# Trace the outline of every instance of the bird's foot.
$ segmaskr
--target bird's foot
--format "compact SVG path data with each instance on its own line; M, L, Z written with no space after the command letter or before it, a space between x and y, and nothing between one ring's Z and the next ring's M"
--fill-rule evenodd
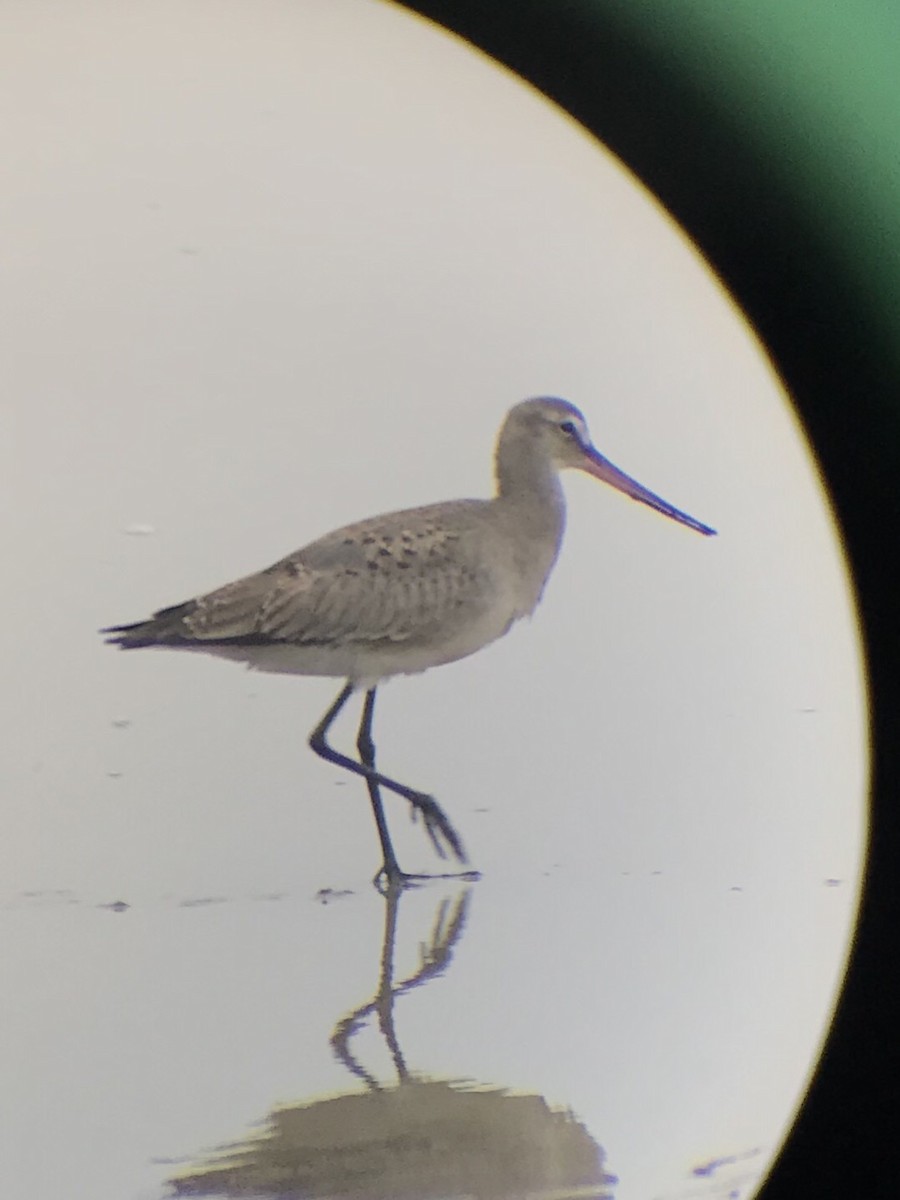
M473 870L455 873L420 874L404 872L398 868L392 869L383 866L377 873L372 881L377 890L384 895L389 892L422 886L428 883L438 880L453 880L467 882L475 882L481 878L480 872Z
M421 814L426 831L437 854L443 860L447 860L449 849L460 863L467 864L468 858L460 838L449 819L433 797L419 793L415 800L411 800L411 817L415 822Z

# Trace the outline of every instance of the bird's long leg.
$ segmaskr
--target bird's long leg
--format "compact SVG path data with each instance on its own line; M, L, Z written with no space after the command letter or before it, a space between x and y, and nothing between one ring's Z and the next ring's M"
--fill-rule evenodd
M381 798L379 784L367 776L366 782L370 797L383 853L383 865L373 880L380 889L384 883L389 890L430 878L426 876L406 873L400 869L391 841ZM375 748L372 731L376 691L374 687L366 691L357 740L357 746L362 764L371 769L375 769ZM426 819L426 829L438 855L443 858L445 854L436 829ZM413 806L413 813L419 811Z
M383 854L383 867L376 879L382 876L391 884L403 880L403 873L400 869L392 844L385 816L378 783L373 778L366 776L366 784L368 789ZM373 771L375 766L375 747L372 735L372 726L376 691L375 687L367 689L357 739L357 746L362 764Z
M310 736L309 743L312 750L321 757L403 797L422 813L426 829L437 851L442 858L446 858L445 843L460 862L467 863L467 858L460 839L451 823L433 797L410 788L382 774L364 762L358 762L335 750L328 744L326 736L332 724L352 694L353 686L349 682L343 688L334 702Z

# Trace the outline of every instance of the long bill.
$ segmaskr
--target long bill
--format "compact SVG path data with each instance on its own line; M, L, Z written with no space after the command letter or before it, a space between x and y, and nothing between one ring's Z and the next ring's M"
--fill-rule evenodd
M585 472L615 488L631 498L648 506L668 517L704 535L716 535L716 530L698 521L689 515L676 508L623 472L592 447L584 447L584 460L582 468Z

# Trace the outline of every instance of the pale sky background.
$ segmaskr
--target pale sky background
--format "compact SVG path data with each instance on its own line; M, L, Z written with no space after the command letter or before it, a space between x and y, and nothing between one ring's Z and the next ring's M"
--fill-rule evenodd
M331 1025L374 987L382 901L367 885L378 859L364 790L307 751L305 739L337 689L332 681L265 677L190 656L115 653L95 632L260 568L332 527L370 513L489 490L491 441L507 407L528 394L562 394L584 409L599 449L648 486L721 533L705 540L583 477L570 479L567 543L536 618L475 658L382 690L376 734L385 770L440 797L481 871L466 937L447 978L401 1003L409 1060L422 1072L535 1092L575 1111L607 1153L619 1200L752 1192L793 1111L831 1011L855 911L866 798L865 702L851 596L827 502L790 406L740 314L657 203L566 115L462 43L380 0L0 1L0 364L0 551L7 566L0 625L2 753L0 1059L4 1064L0 1191L45 1200L129 1200L160 1195L168 1159L240 1137L275 1104L353 1088L327 1050ZM388 813L406 867L433 867L425 838L399 805ZM694 1165L760 1148L751 1164L698 1181ZM427 932L437 894L408 900ZM354 893L324 908L311 899L325 885Z

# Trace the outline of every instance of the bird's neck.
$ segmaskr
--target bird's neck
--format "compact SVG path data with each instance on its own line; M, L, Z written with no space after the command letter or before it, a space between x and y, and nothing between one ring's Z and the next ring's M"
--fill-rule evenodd
M495 455L495 473L498 496L506 498L526 493L536 498L543 498L549 502L562 494L557 469L534 442L524 437L511 437L504 429L497 445Z
M533 443L525 439L505 439L501 437L495 456L495 471L498 502L505 508L518 514L517 526L526 538L538 538L553 545L553 561L565 526L565 499L558 472L543 453L535 453Z

